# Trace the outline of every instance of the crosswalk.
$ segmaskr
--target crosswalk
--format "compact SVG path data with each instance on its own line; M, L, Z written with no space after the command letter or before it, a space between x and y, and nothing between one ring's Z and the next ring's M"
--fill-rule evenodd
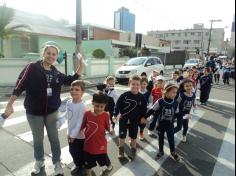
M170 153L168 143L166 140L164 148L166 156L162 160L158 162L154 159L158 144L158 140L154 139L150 140L149 140L147 145L142 145L142 149L138 149L137 158L134 162L127 162L115 168L113 176L119 176L123 175L130 176L153 176L167 158ZM4 128L0 130L4 130L16 135L15 138L31 145L32 146L33 139L32 137L32 133L29 128L22 103L23 102L17 102L16 106L14 106L15 112L10 119L8 119L4 125ZM69 153L69 147L67 143L66 134L67 126L66 122L59 130L59 135L61 143L61 157L64 167L71 167L73 162L71 157ZM45 133L45 159L47 176L53 174L53 166L51 160L51 153L48 140L46 130ZM13 175L18 176L26 176L30 174L30 171L34 164L33 155L29 162L21 164L21 167L15 169ZM201 110L195 110L194 117L191 121L189 125L190 129L194 127L197 122L203 117L205 112ZM116 148L115 138L117 137L118 133L118 128L116 125L115 132L116 136L107 135L108 145L109 150ZM86 93L83 98L88 108L91 108L91 103L92 93L97 91L92 89L88 91L91 93ZM60 109L62 112L65 108L65 101L68 99L69 95L68 93L62 95L62 100L64 100ZM176 146L180 145L181 137L180 131L175 138ZM0 102L0 112L4 112L4 106L8 102ZM121 93L128 89L125 87L117 87L118 92ZM109 155L112 155L111 160L116 160L116 153L114 154L109 153ZM7 175L0 175L3 176L9 176ZM97 172L97 170L94 171Z

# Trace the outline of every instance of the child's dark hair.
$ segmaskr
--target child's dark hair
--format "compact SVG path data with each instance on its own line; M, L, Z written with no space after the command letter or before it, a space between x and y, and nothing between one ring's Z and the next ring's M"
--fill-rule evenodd
M100 91L99 92L94 94L93 97L92 103L93 102L103 104L107 104L108 102L109 97L104 93Z
M141 79L141 83L146 82L148 85L148 79L146 77L142 77Z
M71 85L72 87L76 86L80 87L83 92L84 92L86 88L85 89L85 85L84 81L80 80L76 80L72 82Z
M180 84L179 88L178 93L183 92L185 92L184 85L187 83L193 83L193 81L189 79L184 79L182 83Z
M177 70L172 73L178 75L180 74L179 71L177 71Z
M141 77L137 76L139 75L135 75L130 78L129 82L132 81L141 81Z

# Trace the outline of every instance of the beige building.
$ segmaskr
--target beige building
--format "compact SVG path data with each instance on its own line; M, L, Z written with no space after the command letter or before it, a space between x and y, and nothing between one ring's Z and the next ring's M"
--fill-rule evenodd
M203 24L195 24L193 29L179 30L158 31L152 31L148 32L148 35L154 37L171 42L171 49L172 51L177 50L182 50L193 51L195 52L197 48L204 53L208 52L207 51L209 39L210 31L210 29L206 29ZM215 53L220 54L224 48L224 37L225 33L223 28L213 28L212 31L211 42L210 49L210 53Z

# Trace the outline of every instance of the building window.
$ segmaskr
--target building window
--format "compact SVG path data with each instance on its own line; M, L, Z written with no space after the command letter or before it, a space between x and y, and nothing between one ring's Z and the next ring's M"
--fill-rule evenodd
M170 34L173 36L175 36L175 33Z
M178 37L181 37L181 33L178 33Z
M191 36L194 36L196 34L193 32L191 32Z
M181 43L181 40L176 40L173 42L177 45Z
M82 35L82 40L88 40L88 30L82 30L81 37Z
M168 33L167 34L166 32L165 37L168 37Z
M198 32L198 36L201 36L203 34L200 32Z
M185 36L188 36L188 34L189 33L185 32Z
M163 38L163 34L160 34L159 37L162 38Z
M30 48L30 46L29 39L25 37L22 37L21 40L21 48L23 51L24 52L29 52Z
M194 40L194 44L200 44L200 40Z
M207 32L206 31L205 36L209 36L209 32Z
M191 42L191 40L184 40L183 43L186 44L190 44Z

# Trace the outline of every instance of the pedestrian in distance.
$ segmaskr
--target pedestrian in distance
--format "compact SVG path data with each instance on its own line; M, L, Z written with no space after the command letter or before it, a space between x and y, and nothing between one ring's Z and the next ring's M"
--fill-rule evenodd
M179 70L178 72L177 70L173 72L172 75L171 81L170 79L168 82L168 83L177 84L175 85L179 86L179 80L178 82L179 74Z
M113 118L114 111L115 107L115 103L116 104L119 97L117 92L115 88L115 78L112 76L108 76L104 82L105 83L101 83L97 84L97 90L101 91L108 95L109 99L107 105L105 109L106 112L109 112L110 117L110 121L112 125L112 129L114 132L115 128L115 123L114 123L112 118Z
M156 82L156 78L160 75L158 71L156 70L154 70L151 75L149 79L148 78L148 83L147 90L151 92L154 86L155 80Z
M156 79L154 87L151 93L153 98L153 104L161 98L163 97L163 91L165 83L165 78L162 76L158 76ZM155 136L153 130L154 132L154 130L157 125L158 114L155 113L154 115L153 113L153 117L148 129L148 135L151 136Z
M210 75L210 68L205 68L203 73L205 74L200 78L200 101L201 105L207 105L207 101L208 101L211 90L212 78Z
M151 97L151 92L147 90L148 80L148 79L144 77L142 78L141 79L141 86L140 93L143 94L144 97L147 103L147 109L150 109L152 107L153 103L152 96ZM139 138L142 142L145 139L144 134L144 130L146 126L146 124L142 124L140 123L139 125L140 129Z
M52 161L54 165L54 175L63 175L63 171L62 166L60 161L61 153L60 143L58 137L58 131L56 125L57 120L58 116L58 110L61 104L60 93L62 85L69 85L75 80L79 79L81 76L83 68L82 59L80 60L78 68L73 76L68 76L58 71L54 64L58 57L59 50L56 45L47 45L43 48L42 55L42 59L38 61L28 64L19 75L16 85L6 107L4 114L5 117L9 117L14 111L13 104L23 91L27 92L26 93L24 104L26 111L26 116L29 124L32 131L33 139L34 157L36 161L33 169L31 174L36 174L40 173L41 168L44 167L44 149L43 145L44 133L44 127L46 127L47 132L49 140L51 146L52 156Z
M115 135L114 134L110 129L109 117L109 113L104 111L108 101L108 97L105 93L101 92L98 92L93 95L92 103L93 107L93 110L90 110L85 113L84 117L84 121L82 126L82 130L85 130L85 140L84 144L85 160L86 176L92 176L92 168L96 167L98 162L100 167L106 166L106 169L102 171L102 175L110 172L113 168L113 167L108 156L107 148L106 131L108 131L111 135Z
M174 137L174 119L178 104L175 100L176 95L177 95L178 88L179 87L174 84L166 84L164 88L164 97L158 100L153 106L151 110L149 110L145 117L147 118L155 112L160 115L158 116L159 124L159 133L158 131L159 139L159 151L156 157L157 160L161 159L164 155L164 136L166 132L170 149L171 156L175 161L179 161L179 157L177 153L176 153Z
M147 109L147 103L144 97L139 91L140 91L141 79L139 76L134 76L130 78L129 83L129 88L130 90L122 94L119 98L116 105L113 119L116 121L120 120L119 121L119 152L118 157L119 159L123 159L125 158L124 154L124 150L125 140L127 135L127 131L129 131L129 136L131 140L131 150L129 154L129 158L134 161L136 154L137 147L136 145L136 141L138 134L139 123L144 124L147 122L144 118L145 113L146 115Z
M181 84L179 88L177 99L178 105L177 114L176 112L175 118L177 118L177 127L175 127L174 132L175 133L176 133L182 129L183 126L183 133L182 142L186 142L187 140L187 135L189 119L193 118L190 112L191 112L192 107L196 108L196 104L195 102L196 96L194 92L192 91L193 85L193 84L192 80L186 79L181 83Z
M86 106L83 101L82 98L85 91L85 84L83 81L77 80L72 82L70 89L70 94L72 98L72 99L67 101L66 107L66 111L58 120L57 124L57 128L60 129L60 128L65 122L67 119L68 125L67 134L69 146L69 151L73 159L74 165L71 169L71 174L73 175L80 172L83 172L85 165L84 156L84 152L83 150L85 137L84 132L81 128L86 110Z

